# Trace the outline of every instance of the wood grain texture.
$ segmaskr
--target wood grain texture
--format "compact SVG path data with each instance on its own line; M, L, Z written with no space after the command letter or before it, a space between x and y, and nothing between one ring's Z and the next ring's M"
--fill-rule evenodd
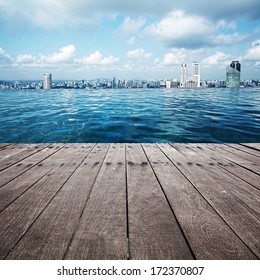
M249 155L253 155L253 161L257 160L255 161L258 163L259 163L260 151L256 149L253 149L244 145L238 144L225 144L226 146L231 147L236 150L241 151L244 153L248 154Z
M55 163L55 168L53 169L32 187L28 189L25 193L17 199L0 213L0 259L5 258L10 251L27 231L45 208L72 174L85 157L84 149L76 145L72 145L68 151L68 153L64 153L63 158L58 162L53 159Z
M234 162L227 159L223 157L217 152L213 150L208 148L207 145L203 144L189 144L188 147L193 150L197 153L203 158L207 158L208 162L205 164L212 168L215 165L217 165L231 174L235 176L240 179L250 184L256 188L260 190L260 184L259 175L249 170L242 167ZM222 169L218 171L222 174Z
M6 168L0 172L0 188L6 184L32 168L33 167L37 165L40 167L43 165L42 162L43 161L50 156L54 154L65 145L59 144L55 144L53 145L48 146L42 150L39 146L39 148L36 153L32 154L28 153L28 157L15 163L7 168ZM52 167L54 166L54 162L52 160Z
M36 183L40 180L52 170L55 166L53 162L53 157L55 157L55 162L57 162L64 157L64 151L66 155L67 149L63 148L59 149L60 147L58 144L57 149L53 149L47 148L46 153L41 151L42 155L44 154L45 159L44 163L40 163L37 161L31 165L25 162L18 166L15 165L8 170L9 172L6 170L0 172L0 180L3 184L3 182L9 181L0 188L0 198L1 196L0 205L0 212L19 197ZM17 173L17 177L13 176Z
M260 259L260 191L259 187L260 153L260 143L224 144L106 144L37 144L28 145L5 143L0 146L0 259L192 259Z
M248 147L254 150L260 151L260 147L259 143L241 143L241 145Z
M126 259L128 254L127 241L126 196L125 156L125 144L111 144L91 192L85 208L82 214L79 225L65 256L65 259Z
M0 148L1 150L4 149L9 146L10 148L11 145L15 145L17 144L5 143L0 143Z
M224 177L220 177L220 173L217 177L222 179L218 180L214 174L214 166L211 167L212 172L204 168L202 157L197 157L196 154L189 149L187 150L188 145L173 145L174 149L163 150L169 157L172 161L177 163L179 169L196 188L211 206L220 216L256 255L260 256L258 233L260 229L259 216L257 211L253 213L247 206L246 203L242 203L242 199L234 194L231 189L236 186L230 186ZM259 200L259 195L258 195L255 202L257 205L257 200ZM178 165L178 162L182 163Z
M256 258L243 243L223 221L210 205L179 170L180 165L179 160L174 150L170 145L164 144L159 144L160 149L155 145L144 145L145 150L161 183L183 230L197 259L238 259L242 258L247 259ZM177 158L176 167L161 151L161 150L171 158Z
M225 145L224 146L220 144L207 144L207 148L208 147L216 152L223 157L231 161L252 172L254 172L258 175L260 175L260 164L259 162L260 158L235 149L231 147L229 147Z
M74 231L78 224L82 212L88 199L99 170L107 151L108 145L102 144L104 145L97 145L88 155L82 163L57 194L41 215L28 231L28 233L24 236L7 257L9 259L33 259L37 256L38 259L62 259L73 236Z
M140 144L126 144L127 170L128 205L129 225L130 259L193 259L192 254L183 236L180 228L173 214L165 196L157 180Z
M19 144L21 145L14 146L14 147L11 154L2 158L0 162L0 171L1 171L26 158L32 155L49 146L51 144L30 144L32 145L26 144Z

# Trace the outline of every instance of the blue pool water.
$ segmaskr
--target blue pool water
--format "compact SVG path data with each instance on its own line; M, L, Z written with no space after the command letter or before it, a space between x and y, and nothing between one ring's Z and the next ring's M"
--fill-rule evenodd
M84 142L213 142L217 143L228 142L260 142L260 89L245 88L243 89L200 89L196 90L188 89L106 89L102 90L54 89L49 91L41 90L6 90L0 91L0 142L28 143L73 142L77 143Z

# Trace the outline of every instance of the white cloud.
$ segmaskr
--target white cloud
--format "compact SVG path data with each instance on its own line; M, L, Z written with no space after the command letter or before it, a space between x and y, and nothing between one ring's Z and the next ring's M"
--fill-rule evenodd
M17 24L20 20L29 25L33 25L50 28L69 26L89 25L94 23L105 17L109 17L120 14L128 17L130 16L136 18L141 17L146 15L159 18L164 15L173 10L181 10L185 12L204 16L216 20L224 19L231 21L234 19L243 17L249 19L260 19L260 0L222 0L214 1L202 0L198 1L182 0L149 0L149 2L137 0L126 1L118 0L65 0L11 0L0 0L0 10L2 10L2 18Z
M19 63L26 63L31 62L36 59L34 58L36 57L34 57L30 54L21 54L16 57L16 62Z
M8 55L9 62L9 66L23 68L21 67L30 68L45 68L43 67L52 68L57 68L66 64L69 64L74 63L75 59L75 49L76 49L74 45L66 45L68 46L61 47L58 52L51 54L46 54L38 53L37 55L27 54L20 54L13 58L12 57ZM1 55L1 48L0 50L0 57Z
M201 63L204 67L207 67L219 65L228 65L228 62L229 64L232 57L229 55L222 52L216 52L216 53L204 59Z
M115 32L117 34L124 35L129 36L127 35L132 35L134 34L142 28L146 23L146 19L140 17L136 19L131 19L130 17L126 17L124 20L124 22L119 26Z
M10 60L11 60L11 56L6 52L6 50L0 47L0 63L2 62L6 62Z
M78 60L78 62L83 64L90 65L109 65L114 64L119 61L119 58L117 58L111 55L106 57L102 56L104 55L98 51L95 51L95 52L91 54L88 56L82 58Z
M107 56L103 56L101 52L97 51L85 57L76 57L75 51L76 49L74 45L71 44L60 48L58 52L51 54L46 54L38 53L37 55L27 54L20 54L14 58L7 54L4 49L0 48L0 63L3 62L11 67L26 68L40 68L55 69L66 67L72 67L73 64L81 65L85 67L92 66L101 66L98 68L102 70L102 66L111 66L120 60L112 55Z
M233 34L221 34L213 36L213 37L211 40L212 45L214 46L229 45L233 45L237 43L239 43L245 41L248 37L249 34L245 35L237 32Z
M151 25L145 28L143 34L149 37L160 40L161 42L165 44L169 47L173 47L182 48L180 47L194 48L209 44L207 39L209 35L216 31L216 27L209 21L202 17L194 16L184 14L181 10L172 12L158 23L151 24Z
M205 47L228 46L248 40L253 35L249 32L245 34L233 31L236 27L234 21L230 22L222 20L215 22L204 17L192 14L187 14L182 11L173 11L161 20L161 21L150 24L145 27L142 33L144 38L148 37L163 43L166 47L195 49ZM224 28L225 34L221 34ZM232 34L227 33L227 30L229 33L232 29ZM257 33L256 29L253 33Z
M51 63L59 63L66 62L72 59L74 55L75 50L75 46L73 45L67 45L69 46L65 46L61 48L60 48L59 52L48 56L44 55L41 55L40 58L41 61Z
M252 43L252 47L246 51L246 53L244 57L245 60L260 60L260 40L257 40Z
M155 60L155 64L157 64L167 66L178 65L184 62L186 58L185 50L183 48L181 49L173 49L172 51L165 54L163 59L162 60L158 59Z
M145 51L143 48L138 48L132 51L128 51L127 53L127 57L131 58L146 59L150 58L152 55L152 53L146 52Z

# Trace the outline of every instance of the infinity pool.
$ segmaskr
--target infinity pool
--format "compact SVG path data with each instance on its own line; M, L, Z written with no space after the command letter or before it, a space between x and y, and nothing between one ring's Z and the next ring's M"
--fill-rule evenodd
M41 90L0 90L0 142L28 143L73 142L77 143L84 142L213 142L217 143L244 142L260 142L260 89L245 88L236 90L228 89L199 89L195 90L189 89L110 89L94 90L64 89L60 90L54 89L49 91Z

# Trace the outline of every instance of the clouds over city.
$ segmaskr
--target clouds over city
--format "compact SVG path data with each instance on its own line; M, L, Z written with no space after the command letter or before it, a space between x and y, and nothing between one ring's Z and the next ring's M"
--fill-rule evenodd
M149 69L158 73L169 73L169 69L182 63L189 63L193 61L200 61L208 70L212 65L221 69L231 60L237 58L246 62L247 67L260 65L260 0L221 0L213 2L206 0L191 1L187 0L150 0L149 2L137 0L126 1L118 0L80 0L76 1L50 0L0 0L0 30L1 34L0 49L0 68L8 67L57 69L66 66L71 69L72 74L74 70L81 71L84 75L84 69L111 69L120 73L120 69L128 69L132 74L137 69ZM20 45L18 41L26 35L28 41ZM33 37L44 38L44 40L38 40ZM23 47L21 52L18 47Z
M72 65L85 66L112 65L118 62L120 59L111 55L105 56L99 51L96 51L86 56L80 57L76 54L76 47L71 44L60 48L59 51L51 54L47 54L39 53L35 55L29 54L20 54L15 57L13 57L6 52L3 48L0 48L0 60L4 65L6 67L18 67L37 68L50 67L52 68L66 66L66 65L71 67Z
M49 27L54 27L70 22L71 25L91 24L93 22L105 17L120 15L135 17L149 16L161 18L170 11L177 10L181 10L185 12L203 16L216 20L223 19L234 19L242 17L250 19L260 19L260 2L257 0L228 0L211 1L205 0L194 1L186 0L178 0L174 1L170 0L150 0L149 2L137 0L126 1L116 0L80 0L76 1L72 0L66 0L65 4L63 0L14 0L10 1L6 0L0 0L0 7L2 11L2 16L6 21L11 20L18 16L18 17L38 26Z

